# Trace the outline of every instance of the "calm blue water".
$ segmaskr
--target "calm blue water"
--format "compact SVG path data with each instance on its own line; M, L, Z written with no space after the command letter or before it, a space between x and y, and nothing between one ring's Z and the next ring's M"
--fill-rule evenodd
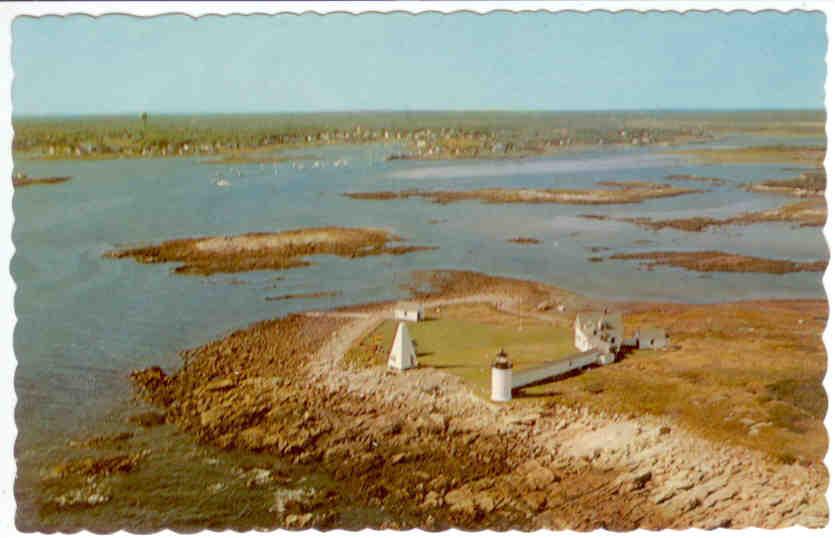
M296 311L393 298L413 268L459 268L534 279L598 297L706 302L763 297L825 297L819 274L764 275L702 274L667 268L647 272L630 262L588 263L589 247L604 246L618 252L660 249L717 249L766 257L812 260L829 256L820 230L776 224L729 228L698 234L670 231L650 232L625 223L593 221L577 217L584 213L660 218L691 215L723 216L782 205L786 198L743 192L738 184L795 175L784 164L700 166L680 157L643 149L592 151L565 156L511 161L430 162L384 161L396 147L332 147L303 151L319 158L292 165L211 165L192 159L37 162L18 161L17 168L33 176L72 175L70 183L17 189L14 196L14 257L10 268L17 283L15 345L17 373L19 448L27 448L46 437L94 420L128 395L127 372L153 364L178 367L176 352L255 321ZM101 258L111 248L179 237L277 230L321 225L368 226L388 228L413 244L438 245L438 251L351 260L321 256L312 267L283 271L192 277L171 275L170 267ZM723 177L730 182L717 187L695 182L672 182L710 190L706 193L621 206L491 205L469 202L441 206L416 199L384 202L351 200L340 194L347 191L417 188L462 189L493 186L590 187L603 180L662 180L670 173ZM339 297L267 302L268 295L339 290ZM533 246L509 244L505 239L521 235L539 237L544 243ZM219 173L231 183L227 188L214 184Z

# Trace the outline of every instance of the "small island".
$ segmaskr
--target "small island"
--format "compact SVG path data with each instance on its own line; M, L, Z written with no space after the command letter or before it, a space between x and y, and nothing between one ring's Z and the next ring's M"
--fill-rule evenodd
M633 217L617 218L606 215L592 214L581 214L582 218L594 220L612 220L629 223L652 230L659 230L667 228L688 232L702 232L708 229L734 225L747 225L774 222L786 222L795 224L802 227L820 227L824 225L827 217L826 201L821 197L791 203L772 209L750 212L746 212L726 218L702 217L689 217L674 219L653 219L645 217Z
M524 237L520 236L518 237L514 237L506 240L507 242L516 244L527 245L532 245L541 244L542 240L532 237Z
M390 244L402 239L384 230L365 228L324 227L299 229L276 232L249 233L235 236L222 236L176 239L150 246L121 249L108 252L104 256L111 258L132 258L141 263L160 263L181 262L173 271L179 274L205 275L263 270L278 270L311 265L304 258L315 255L329 254L342 257L355 258L387 254L398 255L431 249L435 247Z
M72 179L70 176L35 177L30 177L25 173L17 173L13 175L12 181L13 187L17 188L35 185L50 185L64 183Z
M380 201L406 199L416 197L425 199L433 203L443 205L457 202L473 200L489 204L507 204L516 203L539 204L595 205L616 204L636 204L648 199L672 197L704 192L700 190L647 182L609 182L605 185L615 187L611 189L584 189L488 188L463 191L437 190L417 190L362 192L344 192L344 196L358 200L376 200Z
M822 272L826 269L827 261L823 260L808 262L799 262L787 260L779 260L748 256L718 251L660 251L656 252L625 253L612 255L609 259L626 260L642 260L644 268L651 269L660 265L675 267L706 273L713 272L760 273L781 274L810 271L815 272Z

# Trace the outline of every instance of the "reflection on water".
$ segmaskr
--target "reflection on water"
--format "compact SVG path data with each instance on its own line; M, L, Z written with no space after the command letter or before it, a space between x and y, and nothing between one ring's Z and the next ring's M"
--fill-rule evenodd
M397 147L331 147L304 150L305 160L295 163L212 165L190 159L59 162L17 162L17 168L33 176L72 175L70 183L19 189L14 198L16 251L11 270L17 283L15 349L19 366L16 375L21 450L54 431L66 431L105 412L110 402L125 396L127 371L154 363L170 369L178 365L177 352L249 323L293 311L386 299L403 294L399 287L413 269L460 268L534 279L598 297L671 300L703 302L760 297L824 297L819 274L762 275L702 274L660 268L648 273L632 262L589 263L588 257L624 251L654 249L720 249L759 256L808 260L828 256L820 230L776 224L726 228L695 235L673 230L647 231L626 223L579 218L584 213L661 218L688 215L723 216L782 205L784 198L746 193L738 187L747 182L795 175L783 165L698 165L682 158L640 149L593 152L520 161L446 162L385 161ZM112 247L186 236L240 233L324 225L387 227L414 244L432 244L440 249L397 257L317 258L315 266L284 271L198 277L172 276L170 267L101 258ZM383 202L352 200L340 195L347 191L428 188L456 189L493 186L592 187L605 180L665 181L668 174L690 174L727 179L722 186L682 181L672 183L707 189L705 193L620 206L488 205L473 202L439 205L416 199ZM265 301L268 296L340 289L341 296L305 300ZM539 237L542 245L507 244L506 239L521 235ZM228 184L220 188L216 183L221 174ZM591 247L612 249L594 255Z
M663 167L671 167L686 161L683 157L672 155L649 154L635 151L625 155L611 155L611 152L587 152L581 156L574 155L569 157L555 158L542 158L518 160L470 162L463 164L456 164L436 166L425 166L393 172L390 177L406 179L448 179L482 177L535 175L553 173L578 173L648 169Z

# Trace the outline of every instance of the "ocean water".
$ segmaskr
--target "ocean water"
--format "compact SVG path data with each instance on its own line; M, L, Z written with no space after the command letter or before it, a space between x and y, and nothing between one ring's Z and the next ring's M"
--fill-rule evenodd
M171 370L180 364L176 353L253 322L297 311L396 298L414 269L457 268L538 280L599 298L707 302L769 297L825 297L819 272L778 275L699 273L673 269L642 270L638 263L612 260L591 264L587 258L631 251L681 249L720 249L743 254L803 261L829 257L821 230L779 223L727 228L695 234L670 230L650 231L622 222L581 219L583 213L662 218L702 215L719 217L780 206L787 198L741 191L742 183L796 175L791 164L701 166L682 156L644 148L588 151L559 156L506 161L424 162L385 160L397 147L375 146L333 146L299 151L305 158L294 163L228 165L208 164L198 159L79 161L17 161L16 168L32 176L71 175L69 183L18 189L14 196L14 257L10 268L18 288L15 301L18 322L15 332L18 451L25 451L96 420L130 395L127 373L156 363ZM101 257L108 249L197 235L223 235L327 225L385 227L412 244L438 246L438 250L351 260L329 256L315 257L313 266L298 269L200 277L172 275L170 265L146 265ZM664 181L668 173L723 177L728 183L718 186L688 181L670 182L707 190L703 193L626 205L590 206L459 203L439 206L420 199L385 201L352 200L341 194L347 191L500 187L588 188L600 181L623 180ZM270 295L339 290L340 296L267 302ZM535 236L544 242L536 246L507 243L513 236ZM594 255L592 246L612 249ZM223 188L215 183L222 176L229 184Z

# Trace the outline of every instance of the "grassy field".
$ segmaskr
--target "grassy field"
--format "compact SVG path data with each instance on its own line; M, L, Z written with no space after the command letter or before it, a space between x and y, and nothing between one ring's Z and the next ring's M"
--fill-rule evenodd
M439 318L430 318L425 322L407 324L412 338L416 343L416 351L420 366L442 369L460 377L470 384L478 395L488 398L490 389L490 366L498 350L503 348L518 369L534 366L576 352L573 343L573 332L567 327L524 318L521 324L513 322L513 317L493 312L485 305L468 305L448 308ZM385 364L397 324L392 320L383 323L350 352L346 360L355 365Z

